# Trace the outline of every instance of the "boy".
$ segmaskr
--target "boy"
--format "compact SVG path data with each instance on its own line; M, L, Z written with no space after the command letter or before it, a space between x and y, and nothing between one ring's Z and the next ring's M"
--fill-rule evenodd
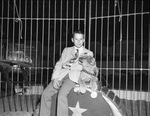
M68 47L64 49L60 58L58 62L57 62L53 71L51 83L47 86L45 90L43 91L41 101L40 116L50 116L51 110L50 112L51 106L51 100L53 95L58 92L57 111L57 116L68 116L68 105L67 96L72 88L73 88L78 81L82 67L78 62L78 57L81 55L89 55L93 57L93 52L90 51L86 49L83 45L85 41L84 34L80 31L76 31L73 33L73 37L71 39L74 44L74 46L72 47ZM58 90L59 88L59 92Z

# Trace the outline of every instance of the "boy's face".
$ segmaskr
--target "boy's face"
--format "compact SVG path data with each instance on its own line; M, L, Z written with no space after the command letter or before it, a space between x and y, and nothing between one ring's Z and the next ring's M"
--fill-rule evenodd
M77 48L78 48L82 47L85 40L84 37L84 35L79 33L75 33L73 39L72 37L72 41Z

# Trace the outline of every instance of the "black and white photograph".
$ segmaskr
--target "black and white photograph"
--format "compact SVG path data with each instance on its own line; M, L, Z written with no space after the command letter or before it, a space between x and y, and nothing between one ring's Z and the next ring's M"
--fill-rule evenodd
M150 116L150 33L149 0L0 0L0 116Z

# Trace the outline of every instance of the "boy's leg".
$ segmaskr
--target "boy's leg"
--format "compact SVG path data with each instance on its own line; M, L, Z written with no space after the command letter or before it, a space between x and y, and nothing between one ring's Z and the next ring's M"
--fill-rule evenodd
M42 94L41 101L40 111L40 115L38 116L50 116L51 111L50 113L51 105L52 100L51 102L52 97L56 92L57 94L57 90L55 89L54 88L52 82L45 88L45 89Z
M68 103L67 96L72 88L75 86L75 83L68 78L70 77L66 77L69 75L67 75L64 80L59 92L58 96L57 111L57 116L68 116Z

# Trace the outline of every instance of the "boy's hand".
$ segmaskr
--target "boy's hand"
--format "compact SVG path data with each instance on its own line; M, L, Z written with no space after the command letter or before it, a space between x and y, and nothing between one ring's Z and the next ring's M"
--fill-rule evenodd
M57 80L59 79L54 79L53 82L53 86L55 89L59 89L60 85L59 81Z

